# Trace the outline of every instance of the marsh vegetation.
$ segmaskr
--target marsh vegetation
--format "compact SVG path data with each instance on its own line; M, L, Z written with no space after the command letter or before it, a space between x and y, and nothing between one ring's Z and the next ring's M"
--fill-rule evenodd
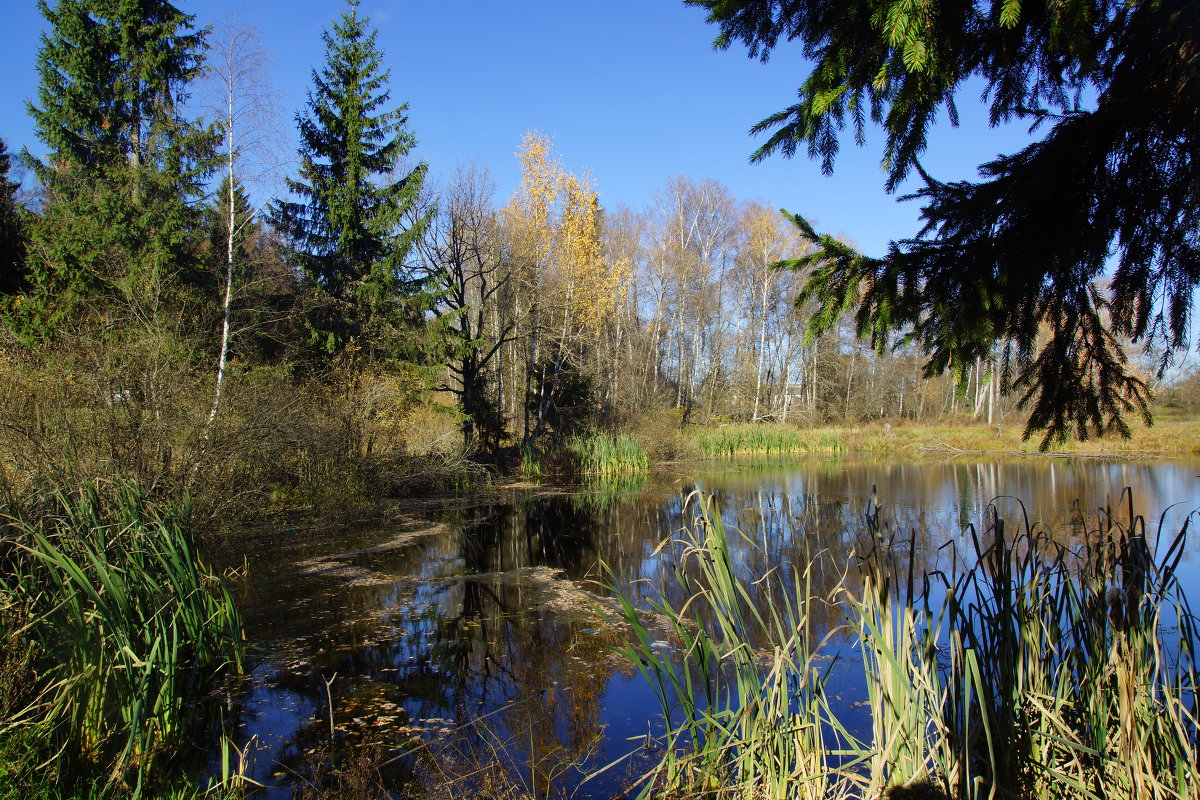
M637 605L622 597L622 615L635 634L628 655L655 688L666 724L659 762L647 776L641 796L1024 798L1194 798L1198 783L1197 653L1200 631L1176 575L1186 548L1186 530L1148 532L1132 509L1105 509L1070 547L1024 517L1006 520L993 506L982 529L969 528L953 543L949 572L926 573L896 558L897 537L916 535L882 524L879 508L868 509L843 580L817 593L812 574L815 560L769 573L749 585L733 562L742 546L757 547L754 534L728 530L709 498L695 495L694 521L672 545L679 555L675 573L687 601L677 606L662 595L651 606L668 619L678 646L667 654L658 649ZM845 607L844 630L861 659L870 725L855 731L827 685L838 636L820 636L812 610L829 602Z
M1196 592L1194 543L1171 541L1190 515L1166 499L1190 494L1195 463L1019 459L1004 462L847 458L687 466L695 481L653 472L631 483L515 488L414 506L400 517L283 516L247 529L218 563L250 571L227 584L239 606L250 655L228 711L233 751L249 747L245 773L268 799L368 785L362 797L423 796L446 785L454 795L611 797L648 787L680 795L762 789L772 768L777 789L805 796L781 761L794 756L829 789L860 798L927 778L955 798L953 763L965 763L977 788L992 779L986 721L1020 726L1069 720L1073 728L1027 728L1065 773L1125 763L1088 753L1120 745L1119 700L1158 725L1154 759L1170 758L1171 719L1191 707L1159 705L1189 679L1171 603ZM1148 638L1125 654L1149 695L1120 694L1119 637L1107 590L1124 584L1118 541L1128 531L1128 502L1113 502L1107 523L1092 511L1114 485L1129 482L1150 519L1166 515L1159 550L1153 525L1147 532L1154 568L1138 605ZM1017 501L992 498L1006 485L1042 509L1043 524L1028 525ZM1023 763L1032 745L1007 728L1007 754ZM1004 578L994 527L1002 518L1012 567ZM707 519L685 500L694 487L713 499ZM777 737L782 720L808 732L792 741ZM992 708L1014 678L1012 707ZM720 518L727 562L713 548ZM1046 716L1054 688L1063 720ZM628 597L633 616L623 621L618 597ZM741 713L753 707L767 715L756 721ZM221 751L209 740L210 769ZM978 662L980 675L954 672ZM1085 679L1095 691L1073 691Z
M0 145L0 799L237 796L328 798L411 794L613 797L633 789L674 797L1181 797L1196 798L1196 667L1186 522L1169 505L1195 503L1198 374L1172 362L1185 343L1195 277L1194 181L1180 159L1149 157L1196 135L1193 69L1195 24L1176 2L1113 4L1059 16L1005 2L998 30L961 62L993 83L995 117L1066 114L1047 141L1100 160L1079 170L1037 148L995 161L1008 185L926 183L930 227L878 260L711 179L668 176L638 210L603 207L599 185L536 128L514 140L519 178L501 199L486 165L425 164L403 102L394 101L381 35L357 0L348 0L314 47L311 90L298 113L294 164L280 158L279 109L257 32L231 24L216 29L168 2L40 1L36 99L26 105L38 141L15 156ZM888 105L898 84L923 86L888 121L890 189L916 164L932 114L962 80L928 32L947 29L930 4L887 3L888 39L867 56L830 41L833 66L806 85L803 137L831 164L844 102ZM787 31L865 42L880 29L852 14L821 30L819 14L764 20L745 4L687 0L764 56ZM1002 459L1033 452L1180 456L1178 463L951 461L968 452ZM844 66L884 53L869 87L813 89ZM1062 107L1070 95L1126 104L1091 137L1092 111ZM1002 495L1025 497L1046 527L999 508ZM1089 509L1124 487L1142 498L1094 518ZM956 46L994 23L973 16L938 45ZM1050 179L1077 186L1078 208L1039 188ZM1140 187L1174 185L1169 208ZM1121 47L1162 56L1129 65ZM1119 281L1097 280L1117 251ZM1012 72L1009 52L1042 58ZM867 508L873 485L896 496Z

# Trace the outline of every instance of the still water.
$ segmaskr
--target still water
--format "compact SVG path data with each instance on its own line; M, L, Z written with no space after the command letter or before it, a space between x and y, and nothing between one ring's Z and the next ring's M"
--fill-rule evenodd
M368 746L391 762L383 772L397 796L416 789L411 781L450 782L498 763L508 780L539 796L613 797L654 759L646 738L662 726L657 703L641 675L616 649L624 638L619 626L605 618L613 590L637 599L672 593L671 548L659 547L692 519L686 497L697 490L714 498L724 520L746 535L736 540L737 564L749 581L776 567L782 577L813 563L808 575L819 593L842 580L872 499L896 536L896 556L920 570L945 569L949 543L961 542L972 524L978 529L990 507L1014 524L1025 516L1069 538L1073 519L1093 520L1103 506L1125 520L1131 488L1134 511L1146 518L1148 533L1174 535L1200 509L1200 461L1107 461L1033 458L1002 461L816 459L790 462L679 466L618 487L513 489L407 509L388 523L340 520L321 527L284 521L246 537L248 576L236 587L250 640L258 652L237 716L241 743L253 742L250 773L271 798L291 798L314 754L335 740L342 757ZM840 653L830 690L845 705L850 725L862 698L854 677L861 665L853 651ZM1192 537L1180 572L1193 603L1200 595L1200 537ZM843 620L830 608L818 626L836 633ZM589 781L585 776L628 754L626 760Z

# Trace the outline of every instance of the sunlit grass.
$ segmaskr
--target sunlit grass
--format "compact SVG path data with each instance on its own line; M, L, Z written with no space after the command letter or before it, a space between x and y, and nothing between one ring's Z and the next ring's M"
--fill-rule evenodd
M846 449L840 431L829 429L806 429L785 425L740 424L702 431L695 436L698 447L702 455L708 458L743 455L768 455L811 453L839 453Z
M841 431L848 451L864 452L953 453L957 452L1037 454L1040 437L1035 436L1023 441L1023 424L1017 421L991 426L977 423L924 425L912 423L876 424L845 428ZM1148 427L1131 420L1131 437L1127 439L1115 435L1083 441L1070 440L1050 448L1053 453L1088 455L1118 455L1195 453L1200 446L1200 421L1161 418L1155 425Z
M1023 425L1015 421L998 425L974 423L954 424L923 424L908 422L886 422L836 427L805 428L791 425L767 424L741 424L699 430L693 434L696 448L705 459L738 456L771 456L792 454L907 453L911 454L946 453L1038 454L1039 436L1023 441ZM1175 418L1162 418L1151 428L1135 422L1131 424L1132 434L1129 440L1115 435L1083 441L1071 440L1051 448L1052 453L1088 455L1200 454L1200 421Z
M650 462L645 451L637 440L626 434L595 433L584 436L574 437L570 443L570 448L579 472L586 475L599 476L615 476L646 472Z
M806 570L798 573L792 585L775 587L771 602L753 603L748 587L736 578L728 535L719 515L703 495L693 494L694 525L681 531L680 538L663 544L677 550L675 576L689 600L677 609L663 595L651 603L654 613L668 623L680 659L663 650L631 599L618 594L621 615L633 633L625 656L638 667L654 690L668 726L661 743L662 759L645 780L641 796L689 797L696 796L831 798L847 796L851 785L839 779L840 765L854 756L824 688L829 664L821 662L813 644L815 628L809 605L816 602Z

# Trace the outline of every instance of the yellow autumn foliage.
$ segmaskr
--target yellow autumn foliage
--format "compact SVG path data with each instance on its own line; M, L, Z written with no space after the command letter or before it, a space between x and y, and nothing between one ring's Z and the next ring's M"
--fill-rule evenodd
M578 177L565 168L547 136L537 130L525 133L517 155L521 165L522 182L506 209L517 251L530 280L541 294L564 315L564 330L579 327L596 333L614 309L618 292L632 271L627 260L606 260L601 244L599 196L588 176Z

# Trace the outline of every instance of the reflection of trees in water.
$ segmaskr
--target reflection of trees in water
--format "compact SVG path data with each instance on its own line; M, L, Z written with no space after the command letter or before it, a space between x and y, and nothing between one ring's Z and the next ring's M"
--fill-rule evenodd
M807 578L814 597L830 597L840 588L855 594L862 590L853 554L872 546L888 550L887 564L897 579L948 569L970 555L965 533L971 525L986 538L991 514L1043 522L1040 528L1064 544L1078 543L1085 526L1095 522L1097 509L1132 484L1135 511L1151 515L1150 526L1154 530L1157 510L1176 500L1200 505L1194 464L1113 464L1097 460L1026 458L1005 462L818 459L795 464L759 464L699 477L693 485L713 496L725 522L745 535L729 539L736 572L746 583L752 603L772 582L759 580L773 570L776 585L791 587L798 578ZM646 578L677 607L685 598L669 574L675 563L670 554L655 556L635 534L611 558L605 545L613 535L622 536L622 522L641 514L643 530L655 531L653 544L687 523L680 501L690 484L665 501L657 497L648 508L622 508L613 513L614 528L600 548L607 563L616 566L618 585L629 591L637 578ZM812 608L821 635L843 623L842 613L835 605ZM878 503L880 530L868 537L865 521L872 499ZM635 596L657 593L642 587L630 592Z
M865 519L874 488L884 525L876 546L886 547L896 577L948 567L949 548L972 522L980 531L989 504L1001 494L1020 498L1031 515L1052 522L1056 537L1072 537L1071 501L1080 498L1087 513L1133 483L1135 508L1148 514L1170 501L1195 500L1196 467L1030 459L988 463L825 460L744 467L668 485L650 483L641 493L593 487L585 494L482 504L437 515L448 526L445 535L354 559L358 566L399 577L390 584L351 587L326 578L304 577L256 590L270 597L249 603L248 624L255 636L298 639L294 649L308 667L279 669L272 679L278 690L299 696L306 711L289 759L328 737L322 676L339 675L332 689L338 721L396 719L376 729L392 746L404 746L413 729L437 730L463 727L456 737L482 752L507 741L515 763L551 753L547 769L584 756L602 722L603 692L616 665L597 626L552 605L540 566L562 571L573 581L606 580L602 562L619 590L636 597L664 591L676 607L686 601L672 577L679 549L658 546L692 520L682 500L695 488L711 493L727 523L745 535L731 537L731 555L754 603L776 586L807 580L814 596L832 597L840 590L862 593L853 555L869 545ZM842 611L834 602L810 608L819 637L843 624ZM1014 500L998 500L1001 515L1020 513ZM488 714L488 732L469 723Z
M599 521L585 510L577 509L569 497L554 497L508 505L496 505L456 512L454 537L459 540L458 552L467 573L502 572L526 567L545 566L563 570L572 577L581 577L587 573L593 560L592 554Z
M600 730L600 701L607 682L594 665L611 662L611 636L605 637L586 616L544 607L559 595L548 571L527 568L546 567L580 577L591 574L595 561L593 540L598 520L573 508L567 497L554 502L484 506L451 514L449 533L439 539L353 559L354 564L400 576L422 576L422 581L356 587L304 577L289 589L305 596L300 606L261 604L259 627L292 631L314 626L294 648L310 657L306 664L282 666L267 680L275 692L303 697L302 705L318 712L302 724L278 758L298 770L305 754L328 741L324 677L338 675L331 692L340 734L354 740L366 734L398 749L407 746L414 731L477 753L499 755L513 767L538 762L541 777L524 774L523 781L541 781L586 758ZM441 565L440 574L429 574L429 564Z

